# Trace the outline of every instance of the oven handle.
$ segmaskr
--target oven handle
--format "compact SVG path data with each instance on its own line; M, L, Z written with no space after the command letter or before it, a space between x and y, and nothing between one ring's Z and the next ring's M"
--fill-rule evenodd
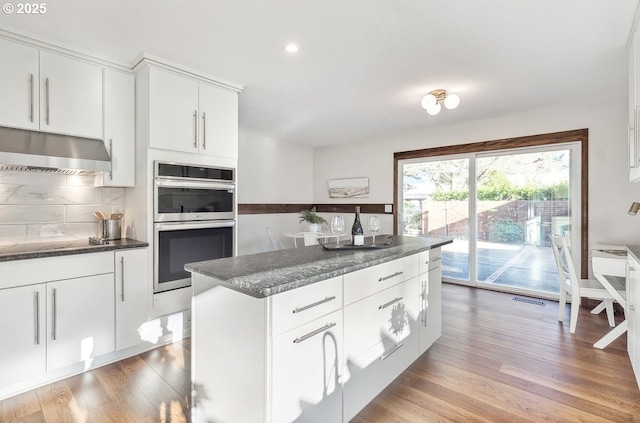
M208 182L193 181L175 180L159 179L155 179L154 182L156 187L164 187L187 188L214 189L222 189L230 191L235 191L235 184L230 183L214 182L206 181Z
M188 222L157 223L155 223L154 227L156 231L163 231L186 230L195 229L214 228L231 227L235 226L236 222L235 220L221 220L217 221Z

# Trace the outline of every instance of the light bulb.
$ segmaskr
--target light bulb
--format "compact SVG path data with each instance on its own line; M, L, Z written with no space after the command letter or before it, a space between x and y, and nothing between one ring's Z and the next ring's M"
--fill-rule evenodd
M424 96L421 102L421 106L425 109L429 110L429 107L433 107L437 104L437 100L435 96L431 94L429 94Z
M451 93L447 95L444 101L444 104L447 109L454 109L458 107L460 103L460 97L456 94Z
M431 115L436 115L440 112L441 108L441 105L438 103L434 104L436 105L431 105L426 108L428 114Z

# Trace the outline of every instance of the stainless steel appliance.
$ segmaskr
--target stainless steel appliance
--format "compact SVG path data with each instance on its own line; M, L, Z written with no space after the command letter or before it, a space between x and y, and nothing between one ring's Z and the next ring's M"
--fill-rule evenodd
M154 293L190 286L190 274L183 269L186 263L229 257L234 254L235 231L235 173L233 169L155 161L154 167Z

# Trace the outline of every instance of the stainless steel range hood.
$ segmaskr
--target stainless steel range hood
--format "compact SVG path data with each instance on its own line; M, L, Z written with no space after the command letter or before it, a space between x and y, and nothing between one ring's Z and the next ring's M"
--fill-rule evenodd
M12 128L0 127L0 169L7 170L33 171L72 174L94 174L98 172L111 171L111 159L102 140L46 133Z

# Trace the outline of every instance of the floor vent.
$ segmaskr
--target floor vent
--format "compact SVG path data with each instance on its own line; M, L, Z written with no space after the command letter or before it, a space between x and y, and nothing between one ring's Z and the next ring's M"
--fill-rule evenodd
M513 300L537 305L541 306L545 306L547 304L543 301L527 298L519 297L513 297Z

